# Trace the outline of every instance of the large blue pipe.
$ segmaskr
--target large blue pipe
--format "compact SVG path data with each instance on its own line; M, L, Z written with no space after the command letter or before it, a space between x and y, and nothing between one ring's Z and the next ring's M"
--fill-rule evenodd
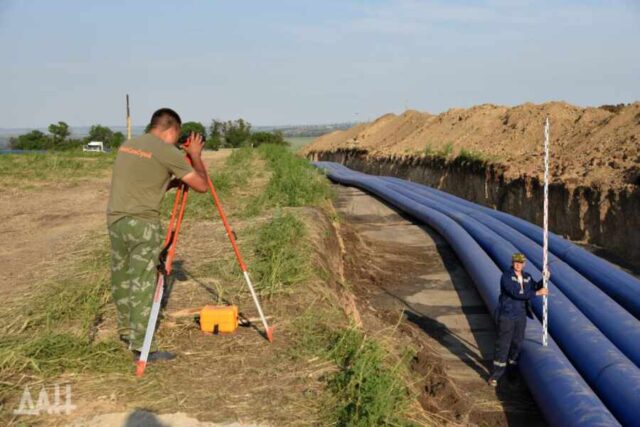
M638 319L640 319L640 281L616 266L553 233L549 233L549 250L580 273L591 282L596 285ZM543 242L543 230L538 226L509 214L476 204L442 191L433 188L387 176L386 179L408 184L417 191L422 192L426 191L432 194L437 194L476 210L481 211L505 223L539 244Z
M636 408L640 407L640 370L599 330L593 327L592 323L551 283L549 303L549 327L552 335L573 364L597 393L613 414L627 425L636 419ZM503 270L509 267L511 254L519 250L503 236L468 215L448 206L441 200L435 200L418 195L396 184L387 184L389 188L425 206L438 210L461 224ZM541 300L537 298L532 301L534 310L538 316L542 316ZM538 268L528 268L535 280L540 280L542 274ZM554 268L554 281L558 285L564 278ZM598 290L591 285L591 290ZM632 321L637 321L631 316Z
M640 366L640 322L605 293L553 254L549 254L549 263L556 285L571 301L578 308L638 367ZM394 180L390 187L421 203L426 202L464 213L480 222L514 245L517 250L524 253L534 266L541 270L543 264L542 255L542 247L525 236L498 220L481 211L453 201L437 193L421 192L417 194L416 190Z
M521 355L521 372L541 410L550 424L556 426L601 426L618 425L617 421L571 365L551 338L547 348L540 344L541 328L537 321L529 321L527 325L526 336ZM325 169L332 180L345 184L357 186L373 193L394 206L402 206L402 210L432 227L448 241L476 285L489 311L493 312L497 304L501 272L474 239L457 223L443 214L420 204L389 189L383 185L367 178L353 176L337 170L338 165L320 161L316 165Z

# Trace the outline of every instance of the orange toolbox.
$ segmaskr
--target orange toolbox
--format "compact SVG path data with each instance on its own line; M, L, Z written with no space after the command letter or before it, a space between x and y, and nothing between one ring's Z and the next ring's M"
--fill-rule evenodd
M235 305L223 306L205 305L200 312L200 326L202 331L206 333L231 333L235 332L238 326L238 307Z

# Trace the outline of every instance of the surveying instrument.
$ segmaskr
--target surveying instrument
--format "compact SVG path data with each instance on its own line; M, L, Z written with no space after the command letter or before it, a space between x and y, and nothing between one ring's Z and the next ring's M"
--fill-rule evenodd
M136 375L140 378L144 373L155 330L165 288L165 283L172 271L172 265L174 258L179 234L187 202L189 186L181 182L177 190L164 244L160 257L157 275L156 286L151 311L139 360L136 363ZM205 170L209 190L234 252L235 256L260 317L265 330L265 335L269 342L273 342L273 334L274 328L269 326L252 283L248 270L237 245L235 235L229 224L212 181ZM182 145L188 145L189 140ZM186 159L190 162L188 155Z

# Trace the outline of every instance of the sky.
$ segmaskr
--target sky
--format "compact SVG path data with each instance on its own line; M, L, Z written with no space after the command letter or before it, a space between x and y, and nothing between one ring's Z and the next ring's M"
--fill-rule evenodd
M562 100L585 107L640 101L640 0L372 0L368 1L330 0L122 1L0 0L0 128L43 127L63 119L72 126L125 125L125 94L130 94L133 124L144 125L157 107L173 107L185 122L243 118L256 125L314 124L371 120L388 112L398 113L408 108L434 113L485 103L512 105Z

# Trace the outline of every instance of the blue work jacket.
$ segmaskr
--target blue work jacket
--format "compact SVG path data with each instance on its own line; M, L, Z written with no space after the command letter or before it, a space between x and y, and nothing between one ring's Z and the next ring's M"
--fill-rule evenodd
M513 267L503 273L500 284L501 290L499 298L498 316L513 319L517 319L526 316L533 317L529 302L531 298L535 297L536 291L542 287L542 280L538 282L534 281L530 274L524 271L522 272L523 282L523 287L521 288Z

